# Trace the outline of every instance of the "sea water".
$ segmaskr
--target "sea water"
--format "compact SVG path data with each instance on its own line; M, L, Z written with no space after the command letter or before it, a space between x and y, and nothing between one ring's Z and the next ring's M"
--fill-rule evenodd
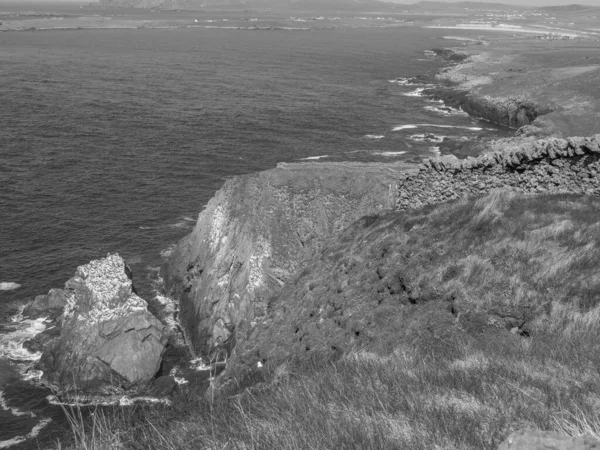
M227 177L274 167L278 162L351 160L356 161L418 161L436 153L436 145L446 136L472 139L506 133L423 97L423 87L411 79L418 75L433 75L444 62L424 53L444 31L409 28L347 28L334 30L312 29L307 31L197 28L189 29L74 30L0 33L0 284L0 449L13 446L38 448L38 439L47 443L65 430L60 408L46 400L48 393L33 382L38 375L30 366L41 355L28 353L21 344L46 326L43 320L30 321L18 314L24 303L54 287L62 287L78 266L117 251L133 269L135 283L141 296L151 301L156 295L155 285L166 248L191 231L202 208Z

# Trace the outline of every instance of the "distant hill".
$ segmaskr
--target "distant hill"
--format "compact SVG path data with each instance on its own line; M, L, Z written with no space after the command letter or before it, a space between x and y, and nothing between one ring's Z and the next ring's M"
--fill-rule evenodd
M600 8L594 6L575 4L570 4L572 5L551 6L539 8L540 9L548 12L563 13L577 13L596 12L600 11Z
M345 9L359 9L367 7L371 8L376 5L379 8L391 8L392 4L376 1L378 0L329 0L325 2L317 0L99 0L99 6L110 8L114 7L137 8L183 9L188 9L193 10L208 6L218 7L219 6L262 7L285 8L303 9L320 10Z
M421 1L409 6L413 9L417 8L419 9L431 11L446 11L456 9L464 10L465 8L472 9L483 9L487 10L494 9L530 9L533 7L506 4L502 3L494 3L474 2L468 1L445 3L447 2L427 1Z

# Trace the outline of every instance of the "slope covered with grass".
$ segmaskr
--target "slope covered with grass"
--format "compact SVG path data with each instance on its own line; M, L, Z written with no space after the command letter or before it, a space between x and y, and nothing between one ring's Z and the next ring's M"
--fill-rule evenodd
M256 325L246 341L239 344L217 386L204 394L181 389L172 407L122 409L74 422L78 448L269 449L339 448L376 449L493 449L516 428L558 429L573 434L600 432L600 354L597 336L600 330L600 198L570 195L520 196L507 192L495 192L487 196L406 212L361 219L336 239L270 302L266 320Z

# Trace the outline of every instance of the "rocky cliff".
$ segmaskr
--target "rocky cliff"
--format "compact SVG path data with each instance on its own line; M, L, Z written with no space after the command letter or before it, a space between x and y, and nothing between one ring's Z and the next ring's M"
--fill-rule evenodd
M272 300L281 297L282 286L320 252L326 242L361 217L391 209L404 210L466 197L486 195L494 189L507 188L520 193L573 193L600 196L600 136L585 138L535 140L531 138L506 141L507 148L464 160L445 158L428 160L417 170L398 165L331 163L314 163L282 165L276 169L230 179L200 214L194 232L180 243L172 254L166 272L166 282L172 296L181 300L181 322L190 345L198 354L212 358L226 358L237 344L246 340L269 314ZM405 286L406 296L418 295ZM330 336L326 342L336 341Z
M286 280L303 266L303 262L321 249L324 241L339 232L362 216L394 208L397 197L397 180L409 167L403 164L315 163L284 164L268 171L236 177L227 181L200 214L194 231L177 246L169 260L165 275L166 286L172 296L181 302L180 322L190 345L197 353L210 358L224 358L229 354L239 338L243 338L266 315L269 299L279 293Z
M166 344L165 327L147 309L147 303L134 293L130 272L122 258L115 254L79 267L73 277L66 282L64 290L52 289L48 296L40 296L26 309L26 313L33 314L60 309L61 315L55 315L55 327L36 338L43 346L43 354L38 366L44 373L44 381L62 393L116 394L128 389L143 386L153 379L159 370Z

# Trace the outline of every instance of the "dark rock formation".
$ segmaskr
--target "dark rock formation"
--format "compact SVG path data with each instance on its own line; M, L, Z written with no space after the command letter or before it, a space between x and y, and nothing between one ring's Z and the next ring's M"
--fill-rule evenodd
M26 316L38 316L41 314L51 314L55 313L62 314L62 311L66 305L66 301L67 301L65 293L62 289L51 289L47 295L39 295L30 303L24 308L23 313Z
M600 449L600 442L588 436L576 437L572 437L553 432L549 432L533 430L523 430L512 433L498 448L498 450L595 450Z
M460 106L463 110L472 116L482 118L492 123L515 129L532 124L538 117L552 112L552 108L540 104L524 96L493 97L474 93L469 93L463 97Z
M507 188L523 193L531 194L550 193L579 193L600 196L600 135L588 138L581 138L534 140L520 139L504 142L505 149L487 153L477 158L469 158L462 160L447 158L425 159L418 175L408 174L401 176L399 183L399 191L397 209L402 210L410 209L473 195L483 195L494 189Z
M338 233L360 217L394 207L398 190L396 181L409 166L401 164L303 163L285 165L268 171L236 177L226 182L200 215L194 231L177 246L170 259L165 276L166 285L172 296L181 300L180 322L193 349L204 356L214 357L230 353L239 337L244 337L249 330L266 315L269 298L279 293L285 281L303 266L303 261L317 253L326 239Z
M155 376L159 369L166 343L166 338L163 325L147 311L147 303L132 292L132 282L127 275L124 261L116 254L78 267L74 277L66 282L64 291L52 290L48 296L36 298L30 309L65 302L64 310L56 324L60 329L60 333L42 333L41 338L45 348L38 367L44 371L44 380L62 392L81 392L99 394L114 394L130 388L145 385Z

